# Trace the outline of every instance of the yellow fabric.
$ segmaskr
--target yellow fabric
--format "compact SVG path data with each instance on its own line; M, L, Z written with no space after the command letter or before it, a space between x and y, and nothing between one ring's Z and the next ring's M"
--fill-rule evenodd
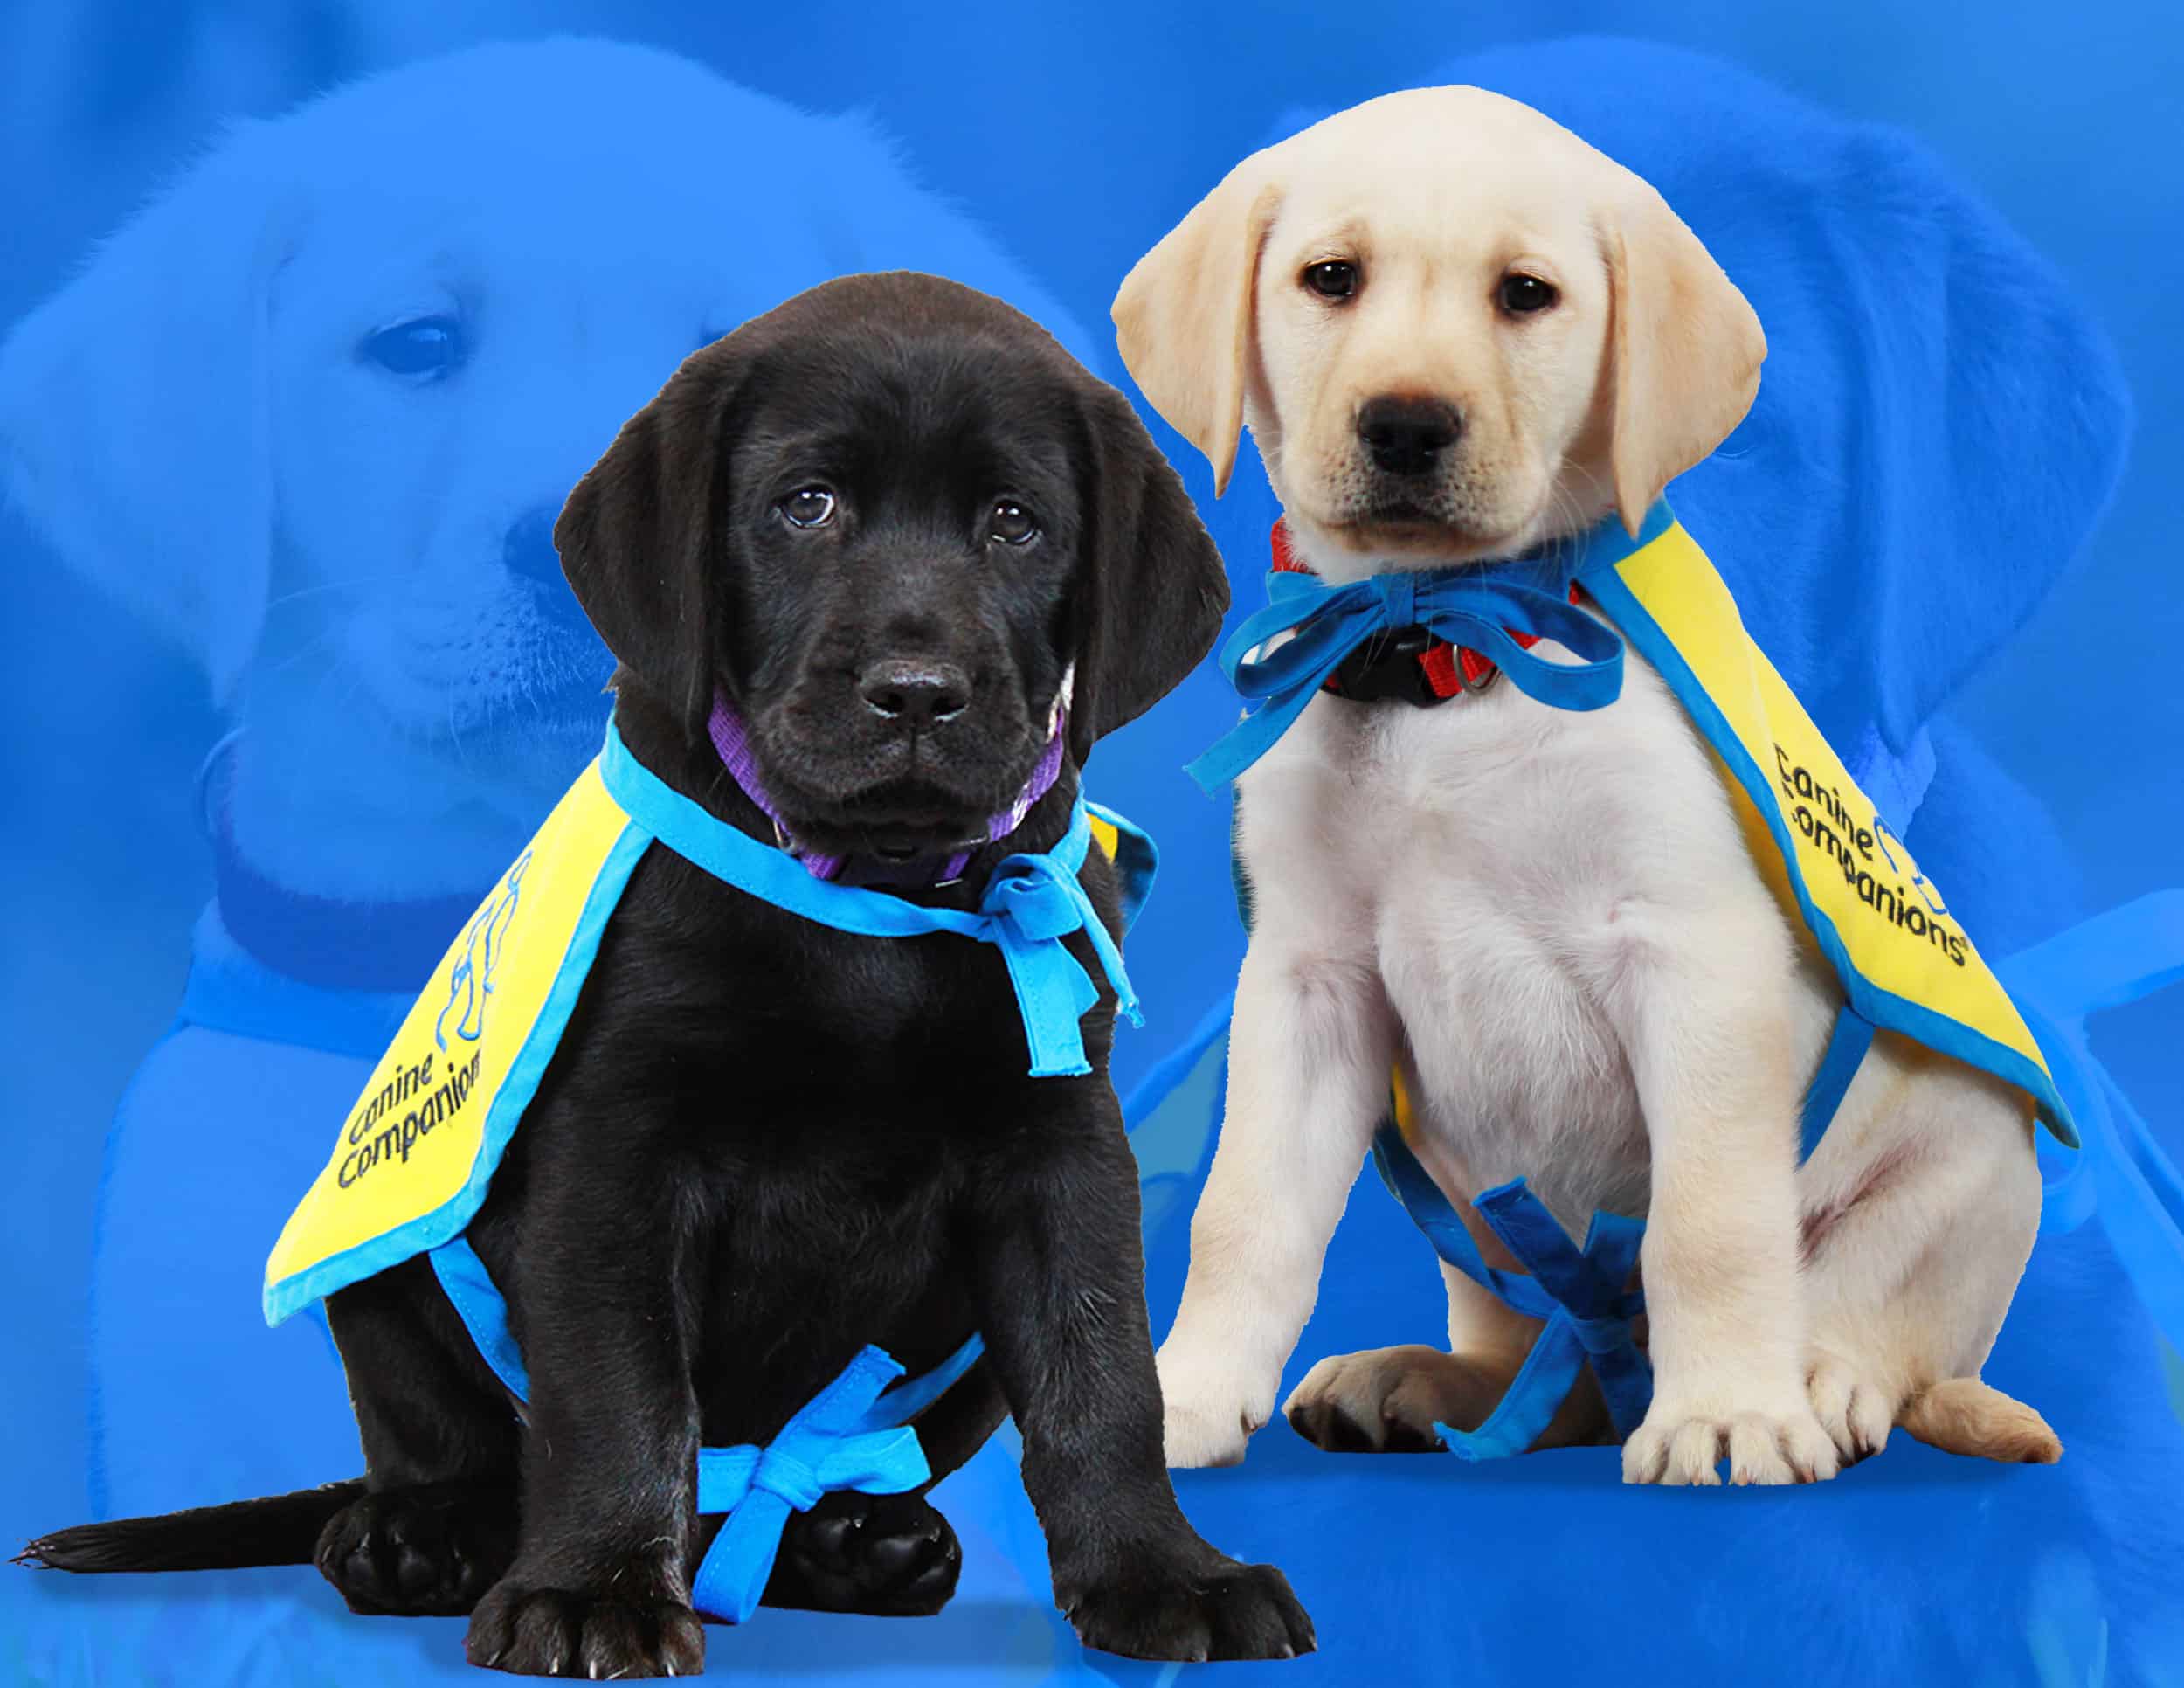
M1116 827L1095 813L1089 813L1089 826L1094 839L1111 863L1119 861L1119 833Z
M1656 625L1764 781L1764 796L1730 778L1755 857L1787 914L1823 938L1831 929L1844 960L1859 979L1912 1007L1907 1014L1868 1013L1869 1018L2022 1083L2028 1077L1983 1056L1983 1043L2020 1055L2045 1083L2042 1111L2053 1117L2051 1079L2038 1045L2007 992L1905 846L1890 831L1764 653L1751 640L1727 587L1701 549L1680 525L1674 525L1614 567L1614 576ZM1752 805L1764 799L1784 820L1799 874L1819 920L1807 921L1787 874L1777 837ZM1717 726L1684 695L1686 707L1719 754L1727 750ZM1648 652L1673 688L1684 692L1656 650ZM2075 1140L2064 1119L2049 1117L2066 1140ZM1942 1025L1923 1026L1918 1010L1929 1011ZM1628 626L1622 629L1642 650L1648 641ZM1603 591L1603 606L1614 619L1618 605Z
M466 1192L487 1148L484 1131L492 1104L519 1063L563 966L604 864L631 822L605 791L596 760L575 782L446 954L339 1131L325 1167L285 1226L266 1268L268 1318L294 1311L289 1289L314 1269L445 1208ZM551 1043L529 1065L541 1070ZM529 1069L524 1100L539 1076Z

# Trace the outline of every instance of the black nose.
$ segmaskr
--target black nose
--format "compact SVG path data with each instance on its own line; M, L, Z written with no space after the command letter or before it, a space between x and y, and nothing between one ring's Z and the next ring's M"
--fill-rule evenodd
M513 574L566 596L568 588L552 536L558 510L543 507L528 511L509 525L503 536L503 561Z
M940 661L887 660L870 665L859 678L859 691L866 704L874 714L914 728L926 728L954 718L966 708L971 690L969 678L959 668Z
M1456 442L1462 433L1462 419L1454 407L1436 399L1382 395L1365 402L1358 415L1357 432L1379 468L1386 473L1402 475L1420 475L1434 467L1437 455Z

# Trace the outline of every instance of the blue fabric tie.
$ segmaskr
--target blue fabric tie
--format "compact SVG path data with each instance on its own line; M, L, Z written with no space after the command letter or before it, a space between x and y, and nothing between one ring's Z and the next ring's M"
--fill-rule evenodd
M1577 569L1595 560L1586 546L1570 546L1537 558L1484 566L1380 574L1335 587L1303 572L1275 571L1268 576L1269 604L1245 621L1221 648L1220 665L1252 711L1187 768L1190 774L1209 794L1236 778L1268 751L1351 654L1375 636L1414 626L1490 658L1526 695L1551 706L1574 710L1600 709L1620 695L1624 647L1619 635L1567 601ZM1576 664L1555 663L1533 654L1513 637L1510 629L1553 640L1584 660ZM1252 654L1284 632L1295 635L1263 656Z
M697 1450L696 1509L701 1515L727 1514L693 1580L695 1608L730 1623L745 1621L759 1606L791 1512L808 1511L826 1493L848 1491L875 1494L905 1493L928 1481L930 1470L910 1422L965 1374L983 1352L983 1339L974 1335L938 1366L916 1380L899 1382L904 1368L883 1350L868 1345L764 1447L752 1444ZM508 1324L505 1302L466 1236L459 1235L429 1253L430 1263L480 1353L517 1401L529 1401L529 1377Z
M700 1449L697 1463L697 1511L702 1515L728 1514L693 1580L693 1607L729 1622L741 1622L757 1608L791 1513L810 1510L824 1494L844 1490L886 1495L912 1490L926 1481L930 1472L915 1431L908 1428L861 1429L902 1367L880 1348L867 1346L839 1376L786 1422L769 1445Z
M1476 1430L1466 1432L1436 1422L1435 1429L1450 1451L1472 1461L1508 1456L1528 1449L1545 1429L1589 1362L1599 1382L1618 1435L1627 1436L1643 1421L1652 1394L1650 1362L1634 1340L1633 1323L1643 1311L1642 1293L1624 1289L1637 1264L1643 1223L1635 1218L1596 1214L1580 1250L1520 1178L1481 1193L1473 1205L1530 1276L1503 1271L1487 1265L1461 1218L1390 1122L1379 1129L1372 1152L1384 1180L1445 1261L1522 1314L1544 1320L1544 1328L1501 1402Z
M1090 845L1090 805L1078 797L1064 838L1049 853L1011 854L993 869L976 912L928 907L881 891L815 879L791 856L722 822L638 763L611 724L600 761L601 778L611 795L636 824L672 850L726 882L805 918L857 935L902 937L950 931L997 946L1006 961L1026 1036L1032 1076L1081 1076L1090 1072L1078 1021L1099 997L1091 978L1061 940L1082 929L1117 997L1118 1011L1134 1025L1143 1025L1139 1004L1117 948L1077 878ZM1149 847L1149 841L1109 812L1098 813Z

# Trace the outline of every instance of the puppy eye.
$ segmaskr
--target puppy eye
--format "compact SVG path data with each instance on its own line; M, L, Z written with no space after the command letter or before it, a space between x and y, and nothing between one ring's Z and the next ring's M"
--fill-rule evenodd
M445 377L467 360L468 349L460 322L452 316L431 315L397 323L367 336L359 348L359 355L393 374L432 379Z
M993 505L988 525L988 538L1008 545L1019 546L1030 543L1040 532L1036 519L1027 508L1014 501L1002 500Z
M1332 300L1347 299L1354 294L1358 284L1358 267L1348 261L1330 260L1310 265L1303 272L1301 279L1306 287L1324 297Z
M1559 301L1559 292L1553 286L1536 277L1519 273L1506 276L1501 283L1498 296L1502 308L1511 315L1530 315L1549 308Z
M830 525L837 512L837 499L833 491L824 486L812 485L792 491L778 507L782 516L793 526L802 529L817 529Z

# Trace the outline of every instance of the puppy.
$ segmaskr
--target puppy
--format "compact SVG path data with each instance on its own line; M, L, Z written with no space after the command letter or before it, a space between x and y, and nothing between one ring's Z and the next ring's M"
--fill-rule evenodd
M7 337L0 354L0 454L10 496L71 565L188 654L236 726L204 780L218 898L199 925L182 1023L145 1059L115 1119L102 1179L92 1292L93 1504L99 1512L151 1512L307 1482L348 1450L296 1435L341 1388L324 1337L301 1325L268 1339L255 1314L257 1260L232 1237L271 1236L324 1151L310 1123L346 1107L433 963L556 795L598 747L612 661L567 592L550 531L564 493L680 358L793 294L842 272L904 267L943 273L1018 302L1082 350L1082 335L977 224L915 183L885 140L855 119L809 116L667 52L603 40L480 46L341 87L280 118L237 124ZM201 1457L183 1467L167 1452L177 1416L191 1424ZM177 863L197 862L197 841L175 839Z
M1515 1264L1468 1203L1519 1174L1570 1232L1599 1210L1648 1218L1642 1260L1655 1391L1622 1456L1627 1481L1711 1484L1724 1456L1740 1483L1819 1479L1883 1444L1892 1424L1957 1451L2047 1460L2060 1449L2038 1415L1976 1381L2035 1239L2040 1198L2027 1099L1997 1081L1882 1034L1863 1062L1819 1152L1798 1167L1796 1117L1843 996L1808 937L1787 924L1746 845L1724 781L1674 697L1634 652L1619 702L1589 715L1541 707L1507 685L1430 710L1320 698L1239 785L1237 846L1257 921L1237 987L1223 1134L1194 1222L1188 1284L1159 1359L1171 1465L1231 1463L1269 1415L1347 1191L1398 1073L1414 1107L1418 1154L1495 1266ZM1514 557L1619 515L1633 530L1667 483L1725 439L1751 404L1766 346L1756 317L1695 238L1648 186L1530 108L1475 88L1438 88L1378 99L1246 160L1131 272L1114 307L1124 359L1153 404L1228 477L1242 425L1253 429L1296 553L1327 581ZM1325 1446L1434 1447L1436 1421L1473 1429L1504 1392L1538 1327L1448 1269L1448 1350L1408 1345L1324 1360L1287 1403L1292 1425ZM1538 1444L1599 1439L1607 1419L1587 1379Z
M660 845L643 856L610 920L561 1043L467 1235L508 1301L530 1384L522 1423L423 1260L412 1258L329 1297L368 1464L363 1482L169 1519L86 1526L33 1546L46 1564L100 1569L311 1558L358 1610L470 1611L469 1657L508 1671L600 1677L697 1671L704 1639L690 1605L698 1448L764 1442L867 1342L922 1374L978 1332L987 1356L915 1422L931 1471L954 1470L1012 1413L1024 1435L1023 1478L1047 1533L1056 1598L1089 1644L1153 1659L1289 1656L1312 1646L1311 1627L1277 1570L1229 1560L1190 1530L1168 1485L1142 1281L1136 1172L1107 1072L1114 991L1082 1018L1085 1076L1030 1078L1008 970L984 944L852 937L734 889ZM1203 656L1227 599L1221 564L1178 482L1124 402L1019 313L954 283L897 273L818 287L690 358L576 489L556 529L571 585L618 661L614 722L631 754L675 791L756 839L839 854L965 850L957 877L910 896L969 910L999 861L1061 841L1092 744L1151 705ZM960 1549L921 1491L902 1498L835 1493L794 1518L765 1596L773 1604L893 1614L936 1610L952 1592ZM1010 833L986 842L986 819L1047 754L1058 709L1067 711L1060 774ZM776 829L706 731L716 693L740 715ZM1119 930L1114 872L1095 852L1081 877L1102 919Z

